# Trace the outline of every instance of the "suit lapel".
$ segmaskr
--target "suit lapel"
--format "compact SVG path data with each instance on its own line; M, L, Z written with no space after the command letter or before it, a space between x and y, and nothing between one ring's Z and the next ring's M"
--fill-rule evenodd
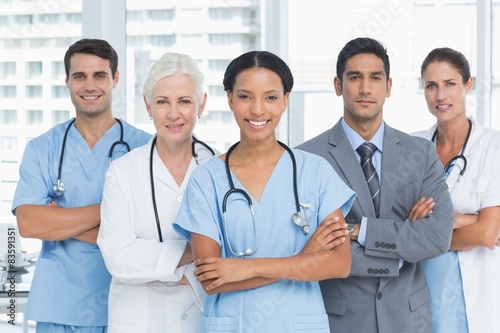
M380 215L381 218L390 217L395 198L397 185L401 180L401 174L405 163L411 163L411 161L405 161L406 153L406 149L399 146L400 140L395 130L385 124L384 142L383 146L382 159L381 191L380 206L381 210Z
M330 133L329 142L331 146L329 153L335 161L338 166L336 170L340 177L358 194L354 205L358 208L350 211L350 217L357 221L361 220L361 216L376 216L368 186L358 160L346 135L339 120Z

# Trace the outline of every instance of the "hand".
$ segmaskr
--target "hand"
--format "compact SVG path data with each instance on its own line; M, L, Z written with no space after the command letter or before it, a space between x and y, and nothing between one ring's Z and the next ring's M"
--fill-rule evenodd
M340 221L339 217L335 217L326 219L321 223L307 242L301 252L302 253L310 253L323 250L331 250L335 248L345 242L346 236L348 233L346 224Z
M429 215L433 212L432 209L435 205L433 198L425 199L427 198L423 197L416 202L410 211L408 218L414 221L425 217Z
M197 259L194 263L196 268L194 274L199 282L210 280L215 280L206 287L206 290L211 290L231 282L236 282L246 280L254 277L251 272L250 260L245 260L229 258L211 257Z
M455 229L469 225L477 222L479 218L479 214L461 214L458 213L454 214L455 219L454 228Z

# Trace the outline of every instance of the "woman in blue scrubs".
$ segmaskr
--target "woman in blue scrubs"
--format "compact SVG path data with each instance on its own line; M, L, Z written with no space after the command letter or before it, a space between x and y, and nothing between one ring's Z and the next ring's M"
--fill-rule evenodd
M185 193L182 205L174 223L174 229L192 243L196 269L195 274L209 295L206 302L201 324L201 332L330 332L318 282L322 279L347 277L350 270L350 250L344 218L354 201L355 193L346 186L327 162L321 157L286 147L277 140L275 131L287 107L293 80L290 70L284 61L272 53L264 51L251 51L233 60L226 70L223 83L231 110L240 129L240 141L231 147L227 153L200 166L193 173Z

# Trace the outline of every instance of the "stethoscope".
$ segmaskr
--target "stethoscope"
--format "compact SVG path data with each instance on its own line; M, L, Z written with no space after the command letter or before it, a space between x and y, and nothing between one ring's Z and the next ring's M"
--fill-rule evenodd
M469 123L469 127L467 135L463 146L461 150L460 154L450 159L446 165L444 167L445 174L447 174L459 159L463 160L463 167L460 172L457 181L458 182L465 172L465 171L467 167L467 160L464 154L472 129L472 124L470 119L467 119ZM437 126L436 129L432 137L431 141L434 143L437 137Z
M59 162L57 182L53 186L53 191L56 196L61 196L65 190L65 186L61 178L62 170L63 160L68 133L71 127L77 119L73 118L69 124L65 132L63 139L62 148ZM108 156L109 158L109 163L111 163L114 150L116 146L120 144L125 146L128 152L131 150L129 144L123 140L124 131L122 122L119 119L115 118L120 127L120 139L112 144L110 148Z
M240 142L233 144L227 152L225 158L225 166L228 180L230 185L230 189L226 193L223 199L222 206L223 223L229 249L232 255L239 257L251 256L256 252L259 246L259 242L258 231L255 214L252 201L247 192L242 189L235 188L231 175L229 163L229 156L234 149ZM244 252L236 252L232 246L227 228L227 201L230 195L238 193L244 196L248 204L251 213L255 236L255 245L253 251L250 247ZM297 180L297 170L295 157L291 149L281 142L277 141L289 154L292 160L293 172L293 184L296 212L292 214L292 219L294 223L302 228L302 231L305 235L309 233L310 229L308 225L307 219L301 211L298 197Z
M152 141L150 152L150 178L152 198L153 208L155 216L158 233L160 243L164 241L163 240L160 222L159 216L157 208L155 193L154 181L153 166L153 157L154 149L157 140L157 136L155 136ZM215 157L215 153L212 148L202 141L192 136L192 142L191 146L192 150L192 155L194 158L197 165L199 165L198 156L195 146L196 144L200 144L210 152Z

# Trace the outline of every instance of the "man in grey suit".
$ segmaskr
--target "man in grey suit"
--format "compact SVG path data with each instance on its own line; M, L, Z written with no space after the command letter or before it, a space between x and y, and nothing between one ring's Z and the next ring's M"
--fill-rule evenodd
M298 148L317 154L327 159L342 178L357 194L357 199L345 220L350 224L351 234L352 267L349 278L325 280L320 283L329 320L331 332L383 333L422 332L433 332L429 302L429 293L420 261L440 255L449 249L454 220L452 203L443 176L443 168L431 142L410 136L388 126L383 120L383 105L391 90L390 66L386 49L377 41L370 38L357 38L347 43L338 55L336 76L334 82L336 94L343 97L344 105L343 117L333 128L302 144Z

